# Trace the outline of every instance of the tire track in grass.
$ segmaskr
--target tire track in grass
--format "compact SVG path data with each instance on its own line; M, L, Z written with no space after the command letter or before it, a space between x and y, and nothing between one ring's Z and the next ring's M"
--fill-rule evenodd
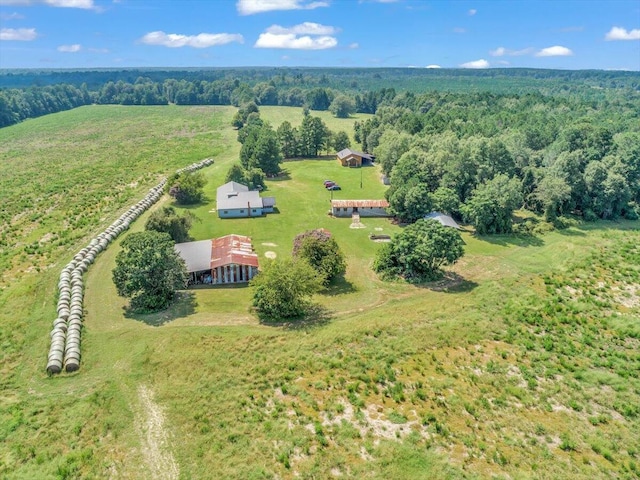
M139 412L136 418L136 428L141 439L142 453L148 468L155 480L178 480L180 471L178 464L173 456L170 439L165 426L165 419L162 409L154 400L154 391L145 385L140 385L138 389Z

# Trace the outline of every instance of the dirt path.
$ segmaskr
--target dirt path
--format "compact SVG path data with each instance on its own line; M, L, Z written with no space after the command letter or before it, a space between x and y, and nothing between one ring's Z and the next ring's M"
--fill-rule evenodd
M171 451L170 440L164 425L164 416L161 407L154 402L154 391L142 384L138 389L138 395L140 412L137 417L136 428L141 438L142 453L148 468L152 474L152 478L160 480L174 480L179 478L179 467Z

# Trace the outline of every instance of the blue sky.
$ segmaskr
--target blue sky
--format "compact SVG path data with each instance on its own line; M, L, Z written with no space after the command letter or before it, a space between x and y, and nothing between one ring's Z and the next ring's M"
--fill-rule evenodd
M455 68L530 67L535 68L640 70L640 1L606 0L488 1L372 0L0 0L0 68L188 67L265 66L410 67Z

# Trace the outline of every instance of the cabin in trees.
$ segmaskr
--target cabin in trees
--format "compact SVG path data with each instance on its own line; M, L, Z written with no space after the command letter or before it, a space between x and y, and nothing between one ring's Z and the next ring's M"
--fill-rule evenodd
M336 217L350 217L355 213L360 215L362 217L385 217L389 215L386 209L389 207L389 203L385 200L331 200L331 207L332 215Z
M259 266L258 255L254 252L250 237L232 234L215 239L175 244L175 249L185 262L189 276L189 284L230 284L247 283L257 274Z
M371 164L375 160L374 156L369 154L352 150L348 148L337 153L337 157L340 162L342 166L353 167L360 167L364 164Z
M254 190L250 191L247 186L232 181L220 186L217 190L217 195L216 206L219 218L235 218L260 216L273 212L276 204L274 197L260 197L259 192Z

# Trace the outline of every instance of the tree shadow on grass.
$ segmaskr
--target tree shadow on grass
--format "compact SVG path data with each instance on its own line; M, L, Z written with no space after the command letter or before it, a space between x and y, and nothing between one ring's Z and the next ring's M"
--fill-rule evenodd
M300 317L284 319L268 318L258 315L261 324L268 326L279 327L288 330L298 331L303 330L305 331L321 327L328 324L332 317L331 312L322 306L317 304L313 304L308 307L306 315Z
M124 307L124 314L125 318L133 319L154 327L159 327L180 318L186 317L194 313L197 305L194 292L188 291L182 291L177 293L175 301L166 309L158 312L143 314L134 312L128 307Z
M345 279L343 275L339 277L334 279L325 289L322 293L327 296L334 296L352 293L356 292L357 290L353 284Z
M446 271L441 278L433 281L419 284L416 284L417 287L427 289L438 292L453 293L466 293L471 291L479 285L476 282L467 280L456 272Z
M506 246L512 245L522 247L530 247L532 246L539 247L544 245L544 241L540 237L530 234L494 234L492 235L475 235L476 239L490 243L495 245Z
M571 227L567 228L557 229L557 232L562 235L566 236L577 237L582 237L586 236L586 233L574 227Z
M289 171L285 169L284 169L276 176L272 177L267 177L265 181L274 182L287 181L291 179L291 177Z

